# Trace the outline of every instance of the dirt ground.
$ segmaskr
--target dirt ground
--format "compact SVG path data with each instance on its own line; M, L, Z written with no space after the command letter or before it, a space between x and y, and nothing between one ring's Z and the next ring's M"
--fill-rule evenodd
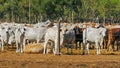
M96 50L90 50L90 54L88 55L81 55L81 51L79 50L74 50L74 51L73 55L68 55L64 53L64 49L63 51L62 49L63 55L57 56L59 55L49 54L44 55L42 54L32 54L20 53L16 53L15 50L14 50L10 49L12 50L0 51L0 68L120 68L120 52L106 52L106 50L102 50L102 55L96 55Z

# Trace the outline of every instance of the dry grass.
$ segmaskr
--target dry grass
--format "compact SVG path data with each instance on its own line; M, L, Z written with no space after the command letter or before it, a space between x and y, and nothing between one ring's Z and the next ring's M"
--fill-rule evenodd
M73 49L73 52L75 52L71 55L67 55L66 53L66 49L64 48L62 48L61 52L64 54L59 56L52 54L48 54L44 55L39 53L39 54L18 53L15 52L15 49L10 48L9 50L1 51L0 52L0 68L38 68L36 67L41 68L120 68L120 52L116 51L117 52L107 52L107 50L103 49L102 51L102 55L96 55L96 50L92 50L91 48L90 53L89 55L81 55L81 50L77 50ZM34 44L34 45L39 47L39 46L43 44ZM33 44L29 44L31 45L27 45L33 47L34 49Z
M26 45L26 48L24 49L24 53L42 53L43 49L43 48L42 44L30 44Z
M24 53L38 53L42 54L43 52L43 43L40 43L36 44L30 44L26 45L26 47L24 51ZM109 47L110 50L108 52L107 49L102 49L101 52L102 55L120 55L120 52L119 51L114 51L113 53L112 47ZM69 54L66 53L66 49L64 46L61 50L62 54L65 55L81 55L81 50L78 49L77 51L74 47L73 51L73 54L70 53L71 52L69 48L69 53ZM16 47L12 48L10 45L8 50L6 46L5 47L4 51L1 51L1 48L0 51L1 52L3 52L3 53L7 51L14 51L15 53ZM88 55L96 55L96 49L90 49L90 54ZM48 52L51 54L52 54L51 50L52 51L51 49L52 47L48 45L47 48ZM115 50L116 50L116 46L115 45Z

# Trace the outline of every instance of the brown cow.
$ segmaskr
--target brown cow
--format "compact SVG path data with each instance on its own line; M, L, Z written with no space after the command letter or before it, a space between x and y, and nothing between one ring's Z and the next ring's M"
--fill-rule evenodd
M106 35L104 38L104 47L102 48L107 49L108 39L108 30L107 28Z
M107 48L108 52L109 50L109 46L112 45L112 48L114 52L114 45L116 41L117 47L117 51L118 49L120 38L120 28L110 28L112 29L108 29L108 41L107 45L108 43Z

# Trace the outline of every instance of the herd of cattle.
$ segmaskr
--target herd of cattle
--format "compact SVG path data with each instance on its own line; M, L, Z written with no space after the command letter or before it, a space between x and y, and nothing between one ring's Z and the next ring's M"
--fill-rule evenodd
M71 48L71 53L73 53L72 50L74 48L73 44L77 45L75 47L77 50L78 48L82 50L82 54L85 54L86 50L85 52L86 49L88 54L89 53L89 49L91 44L95 43L96 50L97 54L101 54L101 49L107 49L109 52L109 46L112 45L113 52L115 50L114 45L117 45L117 50L119 50L120 40L120 26L118 25L108 25L104 26L99 24L95 24L94 27L92 23L88 24L89 23L78 23L74 24L66 23L61 23L60 26L60 50L63 46L67 48L67 52L68 52L68 48ZM40 22L36 24L27 24L9 23L5 22L0 24L0 47L3 52L4 50L4 45L8 46L9 49L9 44L13 45L16 44L16 52L20 52L22 53L26 46L26 44L33 42L38 43L42 42L44 43L43 48L43 54L46 54L47 50L47 44L50 43L52 48L53 53L56 54L61 54L59 53L58 40L58 23L52 23L52 22L48 20L45 22ZM60 20L57 22L61 22Z

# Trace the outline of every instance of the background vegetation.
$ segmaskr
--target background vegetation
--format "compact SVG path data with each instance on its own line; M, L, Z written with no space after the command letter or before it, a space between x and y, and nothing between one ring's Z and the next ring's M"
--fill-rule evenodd
M111 22L116 23L120 22L120 0L0 0L0 20L1 22L5 21L10 22L19 22L36 23L39 21L45 20L47 19L54 20L59 17L63 17L63 19L68 21L70 22L87 21L104 22ZM30 16L29 13L29 9L30 11ZM29 21L29 16L30 18L30 22Z

